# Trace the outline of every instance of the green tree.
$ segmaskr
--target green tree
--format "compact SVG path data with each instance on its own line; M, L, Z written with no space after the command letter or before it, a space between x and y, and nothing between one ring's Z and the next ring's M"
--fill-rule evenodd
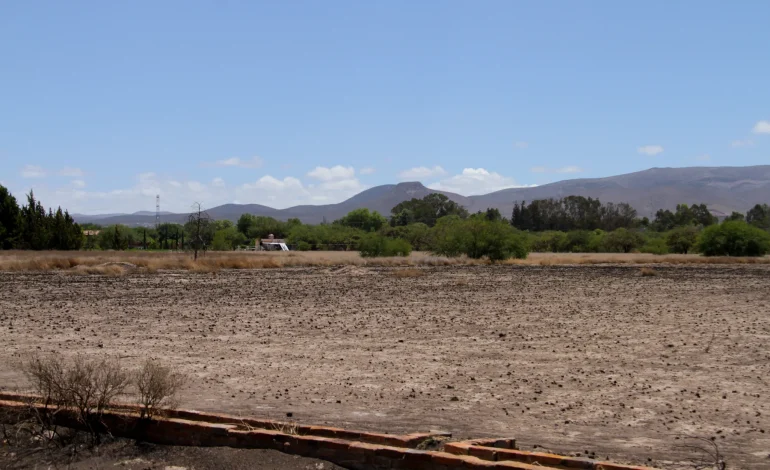
M750 209L746 215L746 222L756 227L767 230L770 230L770 206L767 204L757 204L751 209Z
M676 228L669 232L666 238L666 245L671 252L681 254L686 254L696 245L698 236L698 230L696 227L689 225Z
M466 218L468 214L467 210L441 193L432 193L421 199L414 198L408 201L403 201L391 209L391 225L406 225L417 222L423 223L431 227L437 223L437 220L445 216L456 215L462 218Z
M7 250L16 247L18 243L22 225L21 220L21 212L16 199L4 186L0 185L0 249Z
M611 252L616 252L629 253L643 245L644 241L643 237L639 233L623 228L619 228L606 234L604 244L606 249Z
M727 217L726 217L725 221L745 221L745 216L744 214L739 212L734 211Z
M112 226L108 226L101 229L97 238L99 247L104 250L123 250L128 249L132 236L130 237L131 229L123 225L117 224Z
M435 254L447 256L456 256L463 254L476 259L485 257L493 261L499 261L511 258L525 258L528 253L528 244L525 237L503 220L493 221L487 220L483 213L462 220L457 216L441 218L432 230L433 250Z
M371 212L366 208L360 208L352 211L340 219L333 223L345 226L358 228L367 232L373 231L377 231L387 223L387 219L376 211Z
M770 234L763 230L746 222L740 221L728 221L721 224L708 227L701 233L698 243L698 249L704 256L764 256L770 252Z
M222 229L216 231L212 240L211 247L213 251L230 251L241 245L245 244L247 238L241 233L231 223L229 227Z
M49 249L50 229L49 218L41 202L35 199L33 190L27 196L27 205L21 208L22 225L21 236L21 247L26 249L39 250Z

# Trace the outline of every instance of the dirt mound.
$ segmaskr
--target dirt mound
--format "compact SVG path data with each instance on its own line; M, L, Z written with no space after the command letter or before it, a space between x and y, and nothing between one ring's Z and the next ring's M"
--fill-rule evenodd
M344 266L331 268L327 270L327 274L342 275L350 275L355 276L370 275L375 273L369 269L358 266L352 265L346 265Z
M119 276L137 268L136 264L125 262L107 262L96 265L77 265L70 269L71 272L78 274L98 274L115 276Z
M108 262L97 265L97 267L101 267L116 266L121 267L127 269L133 269L137 268L137 265L127 262Z

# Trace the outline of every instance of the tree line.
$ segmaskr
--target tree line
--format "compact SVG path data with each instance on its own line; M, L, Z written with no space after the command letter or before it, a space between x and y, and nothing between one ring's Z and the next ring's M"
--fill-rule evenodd
M603 203L597 199L574 196L515 203L509 220L496 207L472 214L460 205L437 193L395 205L388 216L363 208L354 210L332 223L304 224L297 218L282 221L269 217L244 214L234 223L226 220L213 221L206 217L183 224L165 223L153 228L113 225L104 227L93 224L76 225L66 211L46 212L30 192L27 206L20 208L5 188L0 187L0 241L3 248L52 249L96 249L123 250L132 248L174 250L233 250L269 236L284 239L295 250L358 250L366 256L400 255L415 250L450 256L461 255L494 259L525 256L527 252L604 252L685 253L759 255L770 252L770 207L766 204L757 204L745 214L733 213L721 223L708 210L706 204L679 204L674 211L658 210L652 220L642 217L627 203ZM98 231L98 235L82 236L81 229ZM720 242L723 248L712 248Z
M0 248L5 250L12 249L47 250L76 250L81 248L83 241L83 236L81 228L73 219L68 212L59 207L55 212L51 209L46 210L40 201L36 199L32 190L27 196L27 204L20 207L15 197L4 186L0 185Z

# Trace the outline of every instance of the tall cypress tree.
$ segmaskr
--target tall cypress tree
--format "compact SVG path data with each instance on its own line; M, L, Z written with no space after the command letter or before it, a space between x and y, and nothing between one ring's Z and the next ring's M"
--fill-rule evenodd
M5 250L15 248L19 242L19 237L21 229L21 211L15 198L4 186L0 185L0 248Z

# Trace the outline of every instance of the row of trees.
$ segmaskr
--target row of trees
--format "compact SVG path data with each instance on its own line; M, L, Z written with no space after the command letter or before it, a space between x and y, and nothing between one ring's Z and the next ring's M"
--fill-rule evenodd
M27 204L20 207L16 199L4 186L0 185L0 249L63 250L76 250L81 248L83 241L83 235L80 227L73 219L66 210L59 208L54 212L50 208L47 212L41 202L36 200L32 190L27 196Z
M615 204L611 203L603 204L597 199L587 198L580 196L571 196L561 199L550 199L534 200L528 204L524 202L514 204L511 220L513 226L521 230L532 231L538 231L556 230L560 231L579 230L614 230L618 228L632 228L639 225L636 210L626 203Z
M394 207L389 218L364 208L354 210L330 224L308 225L297 219L281 221L268 217L243 214L235 224L226 220L212 221L201 211L196 211L185 224L162 224L156 228L131 228L120 225L104 227L88 224L81 228L99 230L98 236L82 237L81 229L65 211L47 212L30 192L27 205L20 208L11 194L0 185L0 244L4 248L55 249L127 249L134 248L155 249L231 250L272 234L300 250L361 250L364 254L403 253L413 250L429 251L450 256L465 254L471 257L485 256L494 259L523 256L528 250L555 252L612 252L685 253L699 251L705 254L724 253L765 253L764 238L770 228L770 206L757 205L745 214L734 213L721 225L704 205L678 205L675 211L659 210L653 221L636 217L636 211L627 204L602 204L599 200L577 196L516 203L510 221L493 208L472 215L442 194L437 194L402 202ZM732 248L710 249L717 242Z

